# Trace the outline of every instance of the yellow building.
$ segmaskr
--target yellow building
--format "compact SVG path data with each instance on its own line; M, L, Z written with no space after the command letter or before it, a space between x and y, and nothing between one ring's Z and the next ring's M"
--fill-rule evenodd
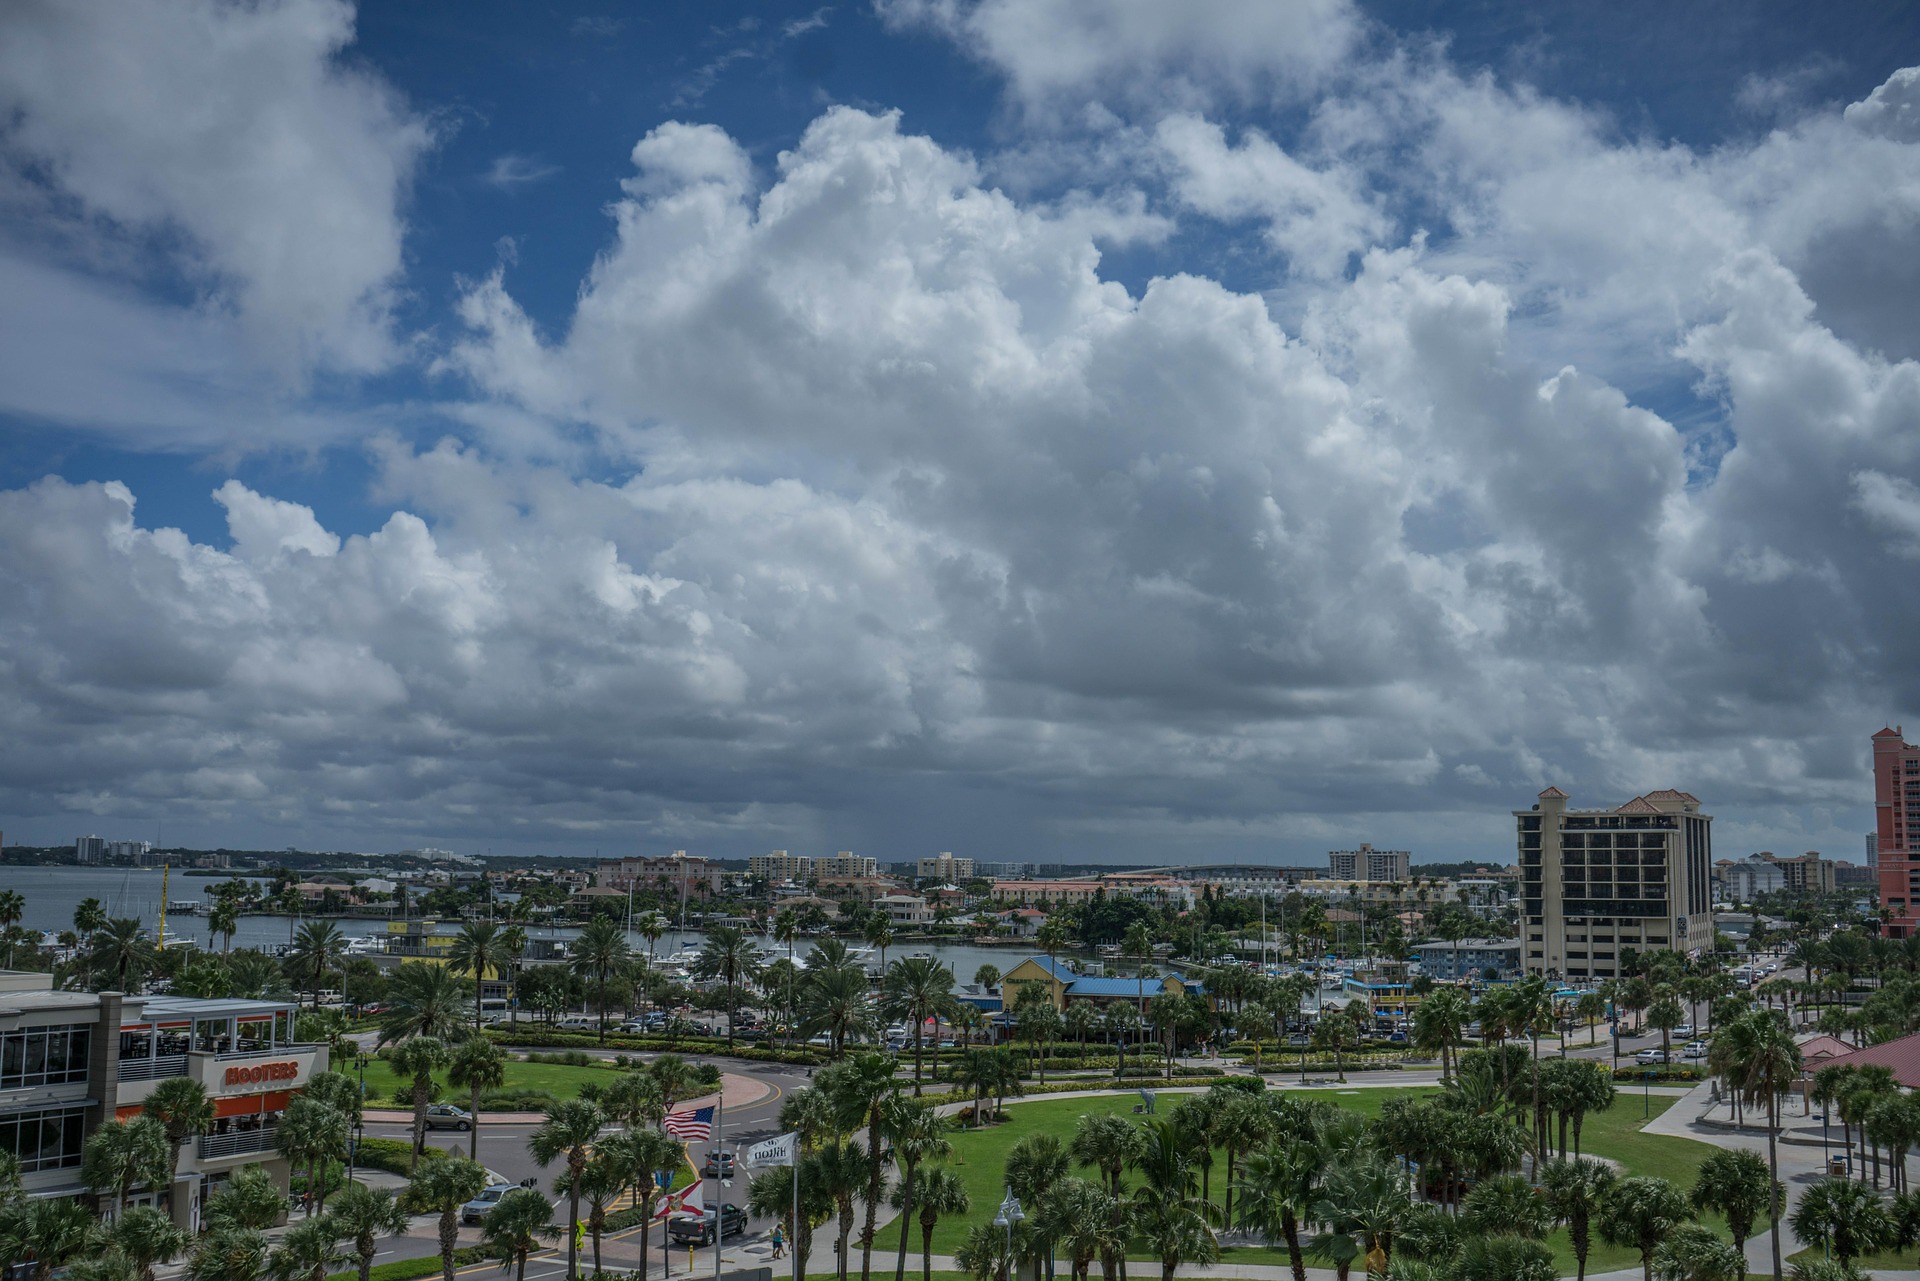
M1031 985L1042 986L1056 1009L1064 1010L1069 1003L1082 1002L1104 1005L1122 1001L1145 1002L1165 992L1180 994L1201 989L1198 984L1188 985L1177 975L1137 978L1112 978L1083 975L1064 963L1039 954L1024 960L1002 975L1002 1007L1011 1010L1016 1005L1022 988Z

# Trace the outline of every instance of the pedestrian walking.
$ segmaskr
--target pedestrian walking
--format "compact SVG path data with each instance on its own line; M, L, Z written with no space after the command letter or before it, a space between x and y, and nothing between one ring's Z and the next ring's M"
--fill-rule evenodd
M782 1226L776 1222L771 1232L772 1259L779 1259L784 1256L785 1240Z

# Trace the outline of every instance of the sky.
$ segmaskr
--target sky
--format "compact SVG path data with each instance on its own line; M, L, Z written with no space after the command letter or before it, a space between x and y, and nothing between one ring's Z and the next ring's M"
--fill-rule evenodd
M1677 786L1715 814L1719 856L1814 849L1857 859L1872 821L1867 736L1920 711L1920 16L1902 5L1741 0L1584 6L1418 0L864 0L834 5L128 0L109 8L21 0L0 11L0 832L33 845L94 833L199 846L489 852L832 852L1044 861L1306 861L1365 840L1428 860L1508 857L1514 811L1554 784L1588 807Z

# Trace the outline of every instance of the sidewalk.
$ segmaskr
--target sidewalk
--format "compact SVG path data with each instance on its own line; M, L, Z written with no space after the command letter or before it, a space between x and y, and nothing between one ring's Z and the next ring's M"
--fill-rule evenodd
M721 1091L677 1103L676 1110L704 1106L721 1101L729 1108L743 1107L756 1103L772 1094L774 1087L756 1079L732 1073L723 1073ZM543 1112L487 1112L480 1113L480 1125L540 1124L547 1119ZM410 1124L414 1118L411 1108L366 1108L363 1113L366 1121L397 1124ZM441 1101L462 1105L460 1100L449 1098Z

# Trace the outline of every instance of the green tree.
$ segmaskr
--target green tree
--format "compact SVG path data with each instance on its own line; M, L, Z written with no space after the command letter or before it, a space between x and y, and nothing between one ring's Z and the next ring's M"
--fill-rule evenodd
M816 967L811 963L820 956L817 950L803 974L800 995L801 1035L808 1036L824 1033L829 1035L832 1053L836 1059L843 1054L849 1038L873 1029L868 976L855 964L829 964Z
M558 1231L551 1224L555 1205L536 1189L522 1187L508 1191L482 1221L482 1241L490 1253L515 1269L515 1281L525 1281L527 1257L540 1245L542 1238L550 1238Z
M846 1281L850 1264L849 1243L853 1228L856 1202L865 1189L869 1162L865 1150L856 1140L829 1143L810 1156L803 1178L816 1181L823 1195L832 1202L837 1212L836 1273L840 1281Z
M579 1202L584 1189L584 1173L594 1144L605 1119L598 1107L586 1099L573 1099L547 1109L546 1119L529 1138L528 1149L538 1164L545 1167L557 1159L563 1159L566 1166L566 1189L569 1199L567 1277L572 1281L578 1278L578 1240L571 1227L579 1221Z
M1789 1219L1794 1234L1803 1242L1823 1247L1844 1264L1857 1257L1880 1249L1892 1242L1895 1227L1880 1197L1860 1183L1844 1178L1825 1178L1814 1183L1805 1192Z
M921 1091L924 1025L929 1021L947 1019L955 1003L952 972L932 957L909 957L894 964L885 974L880 991L880 1012L882 1017L910 1022L913 1029L914 1064L914 1091L917 1096Z
M569 949L569 963L575 974L593 983L596 994L599 1020L598 1035L603 1044L606 1034L609 990L612 977L626 966L631 957L631 950L621 926L605 915L594 917L582 930Z
M1610 1244L1636 1249L1641 1257L1645 1281L1652 1281L1652 1260L1655 1249L1673 1230L1690 1219L1691 1213L1685 1197L1672 1183L1660 1177L1635 1176L1617 1180L1607 1194L1597 1225L1602 1239Z
M166 1135L169 1152L167 1180L170 1187L177 1174L180 1145L189 1138L207 1132L214 1120L214 1106L201 1083L185 1077L174 1077L158 1081L142 1105L142 1114L160 1123Z
M189 1260L187 1274L191 1281L259 1281L266 1273L270 1247L263 1232L257 1229L227 1226L214 1229L197 1243Z
M489 1183L487 1170L476 1162L455 1157L421 1164L414 1168L404 1195L404 1205L415 1212L438 1215L438 1243L444 1281L453 1281L455 1270L454 1256L458 1243L459 1214L463 1205L479 1196Z
M1597 1161L1577 1157L1552 1163L1543 1170L1542 1185L1548 1206L1559 1222L1566 1227L1570 1244L1576 1259L1578 1281L1584 1281L1595 1221L1603 1215L1616 1177L1609 1167Z
M380 1238L395 1236L405 1232L409 1225L408 1215L391 1190L373 1188L365 1183L348 1184L336 1201L331 1216L341 1237L351 1240L358 1271L358 1281L368 1281ZM446 1165L450 1162L437 1162L433 1165Z
M411 1081L413 1115L412 1132L412 1156L409 1166L410 1174L417 1168L420 1154L425 1149L426 1111L434 1085L434 1074L449 1064L450 1053L445 1042L433 1036L417 1035L404 1041L392 1051L389 1062L396 1075Z
M1138 1231L1160 1262L1162 1281L1171 1281L1183 1263L1207 1265L1219 1259L1219 1250L1211 1225L1219 1211L1200 1195L1195 1164L1175 1126L1157 1117L1146 1122L1136 1167L1140 1184L1133 1190L1132 1206Z
M453 1048L448 1065L449 1084L456 1088L467 1088L473 1120L470 1136L469 1158L477 1161L477 1148L480 1135L482 1097L485 1091L500 1088L504 1085L507 1059L503 1051L485 1036L474 1036Z
M116 1218L125 1211L127 1197L135 1186L163 1187L173 1165L164 1127L150 1117L140 1116L127 1121L116 1121L101 1125L85 1142L80 1180L95 1193L112 1193Z
M288 1159L290 1166L306 1169L307 1187L313 1198L306 1207L309 1218L318 1210L324 1212L328 1183L327 1174L333 1162L345 1157L350 1127L347 1117L336 1109L305 1094L298 1094L289 1104L274 1134L275 1150Z
M318 1007L318 994L328 973L341 965L346 955L346 938L337 924L325 921L310 921L301 926L287 956L289 974L304 980L314 1006Z
M838 1128L845 1134L864 1128L867 1133L868 1178L864 1194L865 1216L860 1236L863 1259L861 1273L862 1281L870 1281L871 1259L886 1163L884 1144L887 1122L901 1093L891 1056L880 1053L863 1053L821 1071L817 1087L833 1106Z
M276 1281L324 1281L328 1273L343 1257L338 1248L338 1232L330 1216L322 1215L291 1226L268 1254L266 1273Z
M1700 1224L1683 1224L1672 1231L1656 1249L1653 1258L1653 1272L1658 1281L1734 1281L1745 1276L1744 1254L1712 1229Z
M495 923L470 921L464 924L448 950L445 967L455 973L469 976L474 987L473 1024L477 1031L482 1021L482 989L486 978L504 976L508 965L508 951L503 932Z
M1761 1010L1740 1018L1722 1029L1713 1046L1730 1066L1730 1079L1744 1102L1764 1104L1767 1110L1768 1163L1772 1187L1780 1188L1777 1148L1780 1096L1800 1076L1801 1054L1785 1022L1770 1011ZM1781 1239L1782 1199L1776 1191L1769 1212L1773 1270L1777 1276L1782 1272Z
M107 921L88 936L82 967L94 984L125 993L137 993L157 962L156 950L137 919L118 918Z
M635 1204L641 1211L642 1223L649 1223L654 1219L655 1207L664 1191L655 1178L656 1171L673 1169L682 1162L682 1149L670 1137L657 1129L632 1127L625 1132L604 1138L596 1147L596 1154L603 1153L622 1167ZM648 1234L643 1230L639 1235L640 1257L639 1274L647 1275Z
M76 907L73 917L73 923L76 934L84 938L105 927L109 918L99 899L91 896L83 899Z
M185 1253L192 1244L192 1235L174 1225L166 1212L151 1206L130 1207L115 1223L106 1226L96 1239L96 1249L112 1259L103 1270L107 1276L130 1276L135 1281L152 1281L158 1265L171 1262Z
M727 1047L732 1050L738 994L742 986L758 976L761 969L755 944L740 928L721 925L711 927L691 969L696 978L721 982L728 1022Z
M465 1020L466 989L463 981L445 966L429 962L409 961L399 965L390 977L387 995L388 1007L381 1020L377 1043L383 1045L418 1036L432 1037L444 1042L464 1039L467 1031Z
M896 1098L890 1105L884 1128L892 1141L896 1168L900 1172L892 1204L900 1211L900 1236L896 1259L895 1281L903 1281L909 1242L908 1233L914 1209L921 1165L928 1161L945 1159L952 1154L948 1120L915 1099Z
M242 1230L263 1231L277 1222L286 1205L285 1197L263 1166L254 1165L240 1168L203 1205L203 1218L209 1230Z
M1244 1229L1256 1232L1269 1241L1279 1241L1285 1246L1294 1281L1305 1281L1305 1254L1301 1237L1301 1225L1310 1218L1317 1195L1322 1156L1311 1144L1294 1135L1282 1135L1260 1151L1251 1154L1241 1168L1237 1182L1236 1221ZM1076 1155L1081 1150L1076 1135Z
M971 1209L969 1194L960 1176L950 1169L942 1167L928 1171L918 1190L917 1203L921 1232L923 1281L931 1281L931 1245L934 1232L940 1218L966 1215Z
M1761 1214L1769 1211L1775 1196L1766 1162L1755 1154L1742 1150L1723 1149L1713 1152L1700 1165L1690 1197L1695 1210L1717 1212L1725 1221L1734 1244L1741 1252L1740 1276L1744 1279L1744 1246Z

